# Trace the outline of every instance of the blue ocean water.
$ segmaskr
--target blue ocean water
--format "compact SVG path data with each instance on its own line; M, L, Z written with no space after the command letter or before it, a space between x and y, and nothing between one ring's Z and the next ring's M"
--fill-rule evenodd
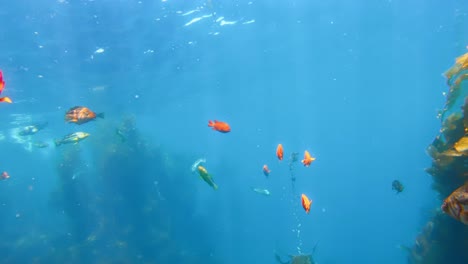
M13 104L1 103L0 144L0 171L8 171L10 178L0 182L0 213L2 217L0 249L3 263L275 263L275 253L287 260L289 255L312 254L316 263L406 263L407 253L403 248L414 244L415 237L440 204L431 186L431 177L423 171L431 165L426 149L440 129L437 110L443 108L447 86L441 74L453 64L454 58L465 52L468 41L468 6L466 2L380 0L362 1L218 1L30 0L4 1L0 2L0 66L6 85L2 95L12 98ZM64 122L65 111L78 104L105 114L105 118L81 125ZM220 188L215 191L190 170L198 158L206 158L204 165ZM76 145L55 146L53 141L78 130L92 135ZM291 164L296 181L291 181L290 155L297 152L301 160L306 149L316 158L309 168L299 162ZM18 136L19 128L46 121L48 126L34 135ZM207 127L208 120L228 121L232 132L222 134ZM115 132L128 117L136 123L121 141ZM302 192L314 201L310 213L304 213L300 199ZM396 178L405 185L405 191L397 195L390 187ZM274 153L279 142L284 146L285 158L280 162ZM252 188L268 189L272 195L266 197L254 192ZM266 178L261 171L267 163L272 173ZM47 148L34 147L37 142L49 143Z

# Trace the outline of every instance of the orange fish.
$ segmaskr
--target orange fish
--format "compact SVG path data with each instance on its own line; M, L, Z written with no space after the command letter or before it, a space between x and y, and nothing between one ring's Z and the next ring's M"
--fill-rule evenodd
M223 122L215 120L213 121L209 120L208 126L211 127L212 127L213 130L216 130L223 133L227 133L231 131L229 124L228 124L225 122Z
M10 178L9 174L5 171L0 175L0 180L4 180Z
M305 194L302 194L301 198L301 202L303 207L307 214L309 214L310 210L310 208L312 204L313 201L308 198Z
M0 72L0 95L4 89L5 85L5 83L3 79L3 75L1 69ZM0 102L12 103L12 100L8 97L0 97Z
M309 167L311 163L316 159L312 157L311 157L310 153L306 150L304 153L304 158L301 162L303 163L305 167Z
M8 97L0 97L0 102L12 103L12 100Z
M282 144L278 144L276 152L276 154L279 160L283 160L283 148Z
M5 83L3 79L3 75L1 69L0 71L0 94L3 90L5 85Z
M80 125L89 121L96 119L96 117L104 118L104 113L101 113L97 114L89 109L89 108L81 106L76 106L71 108L66 112L65 119L66 122L70 122L75 123Z
M266 164L263 166L263 172L265 176L269 176L270 172L271 172Z

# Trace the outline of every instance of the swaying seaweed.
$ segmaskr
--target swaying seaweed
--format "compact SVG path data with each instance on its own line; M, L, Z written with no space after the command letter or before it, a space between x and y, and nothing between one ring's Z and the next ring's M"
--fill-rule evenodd
M439 198L443 200L468 180L468 141L464 139L468 134L468 118L466 109L468 109L467 98L463 97L467 94L467 85L468 53L456 58L456 64L446 72L447 82L449 89L445 106L441 114L442 124L439 134L427 150L432 159L432 166L426 170L433 178L433 189L438 192ZM426 225L417 237L414 245L409 250L408 262L418 264L431 264L444 263L459 264L466 263L468 259L468 226L456 220L439 210L435 215ZM457 104L461 107L456 108Z
M212 264L219 263L209 250L213 246L210 241L209 228L206 223L193 216L188 224L186 215L192 215L192 208L188 201L193 200L195 190L190 172L186 166L188 158L167 153L160 147L153 146L137 131L134 117L125 117L121 122L115 125L108 120L103 121L86 145L74 144L64 146L58 150L58 159L56 164L57 178L55 189L50 195L50 204L64 220L62 225L57 226L56 232L47 234L36 234L18 239L18 244L0 244L2 251L16 253L3 255L1 263L187 263L201 263Z

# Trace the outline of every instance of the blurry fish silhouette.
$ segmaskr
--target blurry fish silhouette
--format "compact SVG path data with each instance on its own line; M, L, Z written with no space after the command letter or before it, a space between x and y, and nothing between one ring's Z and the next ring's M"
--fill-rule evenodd
M5 180L9 178L10 178L10 176L5 170L0 176L0 180Z
M38 132L46 127L48 123L46 122L42 122L44 123L40 123L33 125L31 125L21 128L21 130L17 133L21 136L25 136L32 135Z
M269 190L265 189L257 188L252 187L251 189L255 192L262 195L269 196L271 194Z
M1 70L0 71L0 95L3 91L5 86L5 83L3 79L3 74ZM12 100L8 97L0 97L0 102L12 103Z
M262 170L263 170L264 175L268 177L270 173L271 172L266 164L264 165Z
M49 145L49 143L41 141L33 143L33 146L37 148L47 148Z
M392 190L395 190L397 194L402 192L404 190L404 186L403 185L400 181L396 180L395 179L392 183Z

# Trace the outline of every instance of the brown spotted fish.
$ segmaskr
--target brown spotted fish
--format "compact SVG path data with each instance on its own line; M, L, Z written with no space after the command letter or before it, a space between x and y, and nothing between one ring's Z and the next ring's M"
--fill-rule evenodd
M468 183L464 184L464 185L457 189L450 195L445 199L441 207L442 210L447 214L466 225L468 225Z

